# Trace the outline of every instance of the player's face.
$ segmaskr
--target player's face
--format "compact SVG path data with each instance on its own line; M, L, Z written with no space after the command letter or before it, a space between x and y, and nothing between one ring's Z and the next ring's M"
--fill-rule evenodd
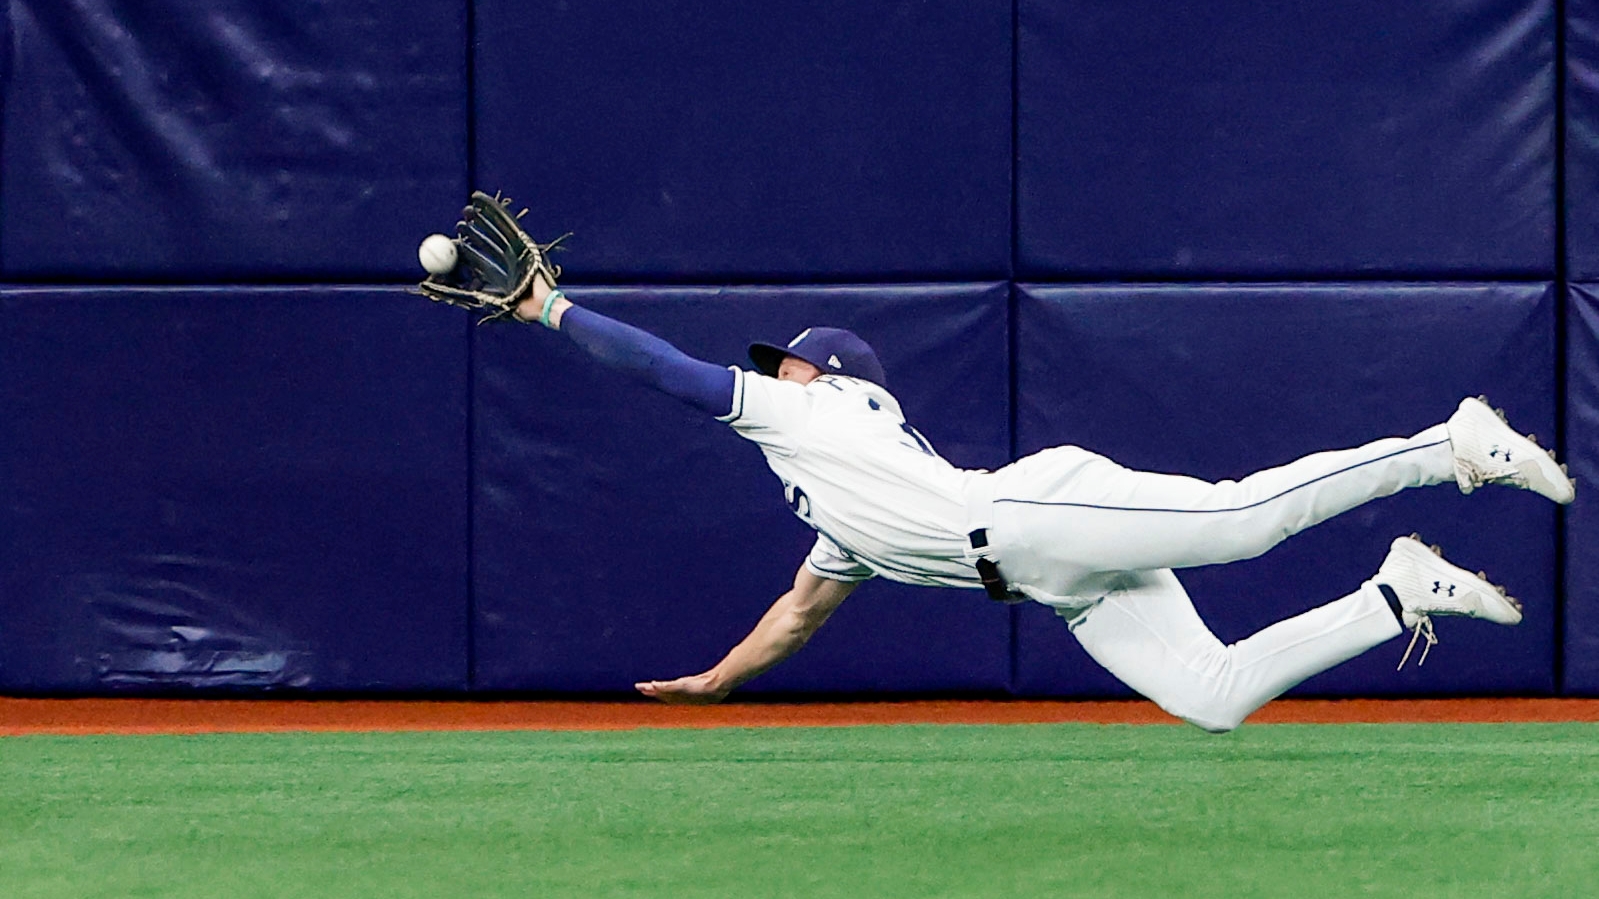
M809 383L822 374L821 369L809 362L793 356L785 356L780 363L777 374L777 379L784 381L794 381L803 385Z

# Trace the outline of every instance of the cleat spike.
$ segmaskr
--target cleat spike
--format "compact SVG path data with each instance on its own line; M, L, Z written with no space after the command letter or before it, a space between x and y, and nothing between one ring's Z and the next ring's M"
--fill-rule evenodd
M1441 545L1433 544L1429 546L1429 548L1433 554L1441 558L1443 554L1442 555Z
M1528 434L1527 437L1528 441L1536 445L1538 442L1536 434Z

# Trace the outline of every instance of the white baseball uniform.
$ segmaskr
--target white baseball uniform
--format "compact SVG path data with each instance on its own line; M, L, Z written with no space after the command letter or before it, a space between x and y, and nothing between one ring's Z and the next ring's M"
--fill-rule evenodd
M968 533L986 528L991 557L1015 591L1055 608L1090 655L1125 683L1174 714L1209 730L1228 730L1282 691L1403 632L1389 605L1370 581L1349 595L1270 627L1231 646L1221 644L1198 616L1172 570L1257 557L1287 537L1362 503L1409 488L1455 481L1448 431L1441 424L1408 438L1389 438L1351 449L1320 453L1234 481L1211 483L1188 477L1132 471L1087 450L1068 446L1041 451L991 472L956 469L904 420L898 402L881 385L829 374L804 385L736 369L732 410L722 420L760 446L796 514L819 533L806 565L816 575L849 582L880 576L913 584L980 588Z

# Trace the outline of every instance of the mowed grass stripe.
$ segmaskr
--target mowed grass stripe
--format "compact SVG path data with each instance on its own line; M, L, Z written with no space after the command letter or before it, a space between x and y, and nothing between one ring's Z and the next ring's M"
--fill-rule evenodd
M1599 724L1563 725L1270 725L1215 738L1187 728L1078 725L936 726L581 733L254 734L0 739L0 897L132 897L861 896L1532 896L1587 895L1599 874Z

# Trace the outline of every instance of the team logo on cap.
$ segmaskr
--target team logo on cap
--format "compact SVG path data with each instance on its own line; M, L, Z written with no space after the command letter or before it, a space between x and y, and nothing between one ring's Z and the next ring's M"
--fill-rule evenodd
M835 369L841 368L841 363L836 354L828 356L828 362L831 367Z

